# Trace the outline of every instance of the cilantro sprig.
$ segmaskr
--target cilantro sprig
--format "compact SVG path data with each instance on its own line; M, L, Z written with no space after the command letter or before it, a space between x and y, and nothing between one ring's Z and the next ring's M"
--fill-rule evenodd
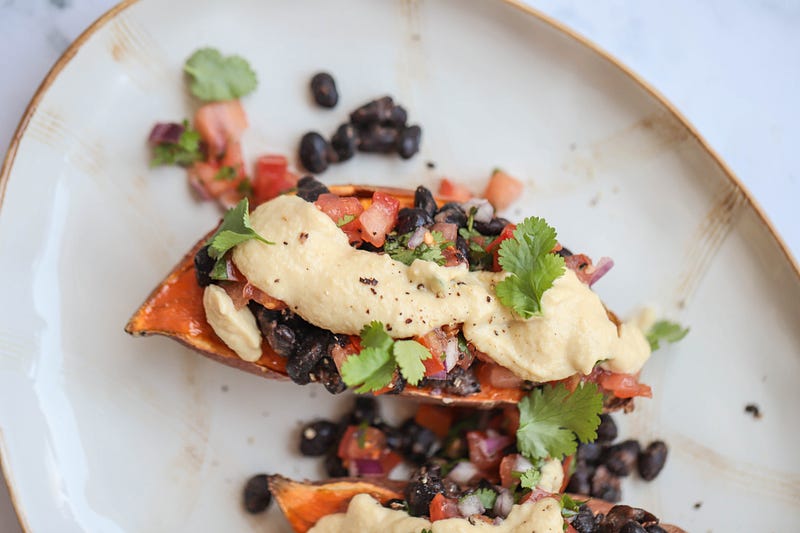
M499 265L510 275L496 285L496 293L501 303L512 309L523 318L529 318L541 312L541 300L543 293L552 286L554 281L564 273L565 263L562 257L551 252L557 242L555 229L548 225L544 219L536 217L529 217L516 227L512 238L504 240L499 247Z
M208 255L216 261L211 273L211 279L227 280L227 273L225 256L227 252L237 245L252 239L258 240L266 244L274 244L261 236L251 227L249 216L249 200L245 197L233 208L227 211L220 226L214 234L205 242L208 247Z
M573 517L579 513L581 505L585 504L589 500L576 500L571 497L567 494L562 494L560 500L562 517L569 518Z
M224 56L217 50L212 48L202 48L193 53L185 63L184 70L190 77L190 91L198 98L203 101L221 101L237 99L253 91L257 85L257 77L247 61L238 55Z
M153 157L150 163L152 166L171 165L190 166L191 164L204 158L200 143L201 139L200 134L190 126L187 120L182 121L183 131L180 135L176 143L168 142L162 142L156 145L153 149Z
M480 488L476 490L461 497L460 500L461 501L472 496L477 497L485 509L492 509L495 503L497 498L497 494L494 490L487 488Z
M434 262L440 265L445 265L446 259L443 254L443 250L454 244L450 241L445 240L441 232L433 231L431 233L433 240L433 244L422 243L413 249L408 248L408 242L413 232L397 236L389 235L383 249L391 258L410 266L414 260L419 259Z
M541 471L539 467L534 466L521 473L520 478L520 486L524 488L534 489L541 479L542 475Z
M670 343L674 343L683 339L689 333L689 328L685 328L677 323L666 320L661 320L654 323L650 330L646 333L646 337L650 345L652 351L660 349L660 342L663 341Z
M359 354L350 356L342 365L341 374L344 382L350 387L358 387L355 392L362 393L378 391L391 383L395 370L399 368L400 373L410 384L415 385L424 377L425 367L422 361L431 357L430 351L421 344L412 340L394 340L386 333L383 323L374 321L362 328L361 335L362 349Z
M549 457L559 459L576 451L577 447L576 439L583 443L596 439L596 430L600 422L599 415L602 411L603 397L595 383L583 383L571 394L564 384L560 383L556 386L548 385L533 391L519 403L520 425L517 434L517 445L521 453L531 460Z

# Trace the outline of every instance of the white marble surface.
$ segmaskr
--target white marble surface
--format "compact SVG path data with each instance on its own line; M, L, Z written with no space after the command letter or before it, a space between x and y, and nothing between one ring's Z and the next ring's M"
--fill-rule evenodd
M683 112L757 198L796 257L800 254L800 217L796 205L800 197L800 129L800 100L795 96L800 79L800 4L795 0L765 0L733 3L726 0L674 0L670 2L631 0L608 0L592 2L576 0L526 0L596 42L650 82ZM28 101L44 75L72 39L115 2L111 0L0 0L0 72L4 72L0 90L0 146L7 146ZM0 532L16 533L20 531L4 487L0 487Z

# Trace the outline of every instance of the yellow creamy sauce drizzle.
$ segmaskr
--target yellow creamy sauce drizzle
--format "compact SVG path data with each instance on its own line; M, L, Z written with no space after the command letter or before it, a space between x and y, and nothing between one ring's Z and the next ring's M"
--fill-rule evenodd
M470 272L465 266L443 267L431 262L419 261L407 266L385 255L351 248L346 236L331 219L312 204L294 196L281 196L258 207L251 215L251 224L257 232L275 244L269 245L253 240L238 245L233 252L233 261L249 282L268 294L285 302L295 312L311 323L337 333L358 334L364 325L374 320L384 323L393 338L405 338L422 335L438 326L462 324L464 336L480 350L521 378L536 381L550 381L566 378L578 372L588 374L598 360L607 360L603 365L612 371L632 373L640 369L650 354L648 343L636 326L625 324L620 330L609 320L600 299L568 269L542 297L542 315L526 320L521 320L495 298L494 286L506 273Z
M563 520L559 503L554 498L545 498L537 502L513 506L510 514L502 523L495 525L477 521L473 524L462 518L453 518L437 521L432 523L425 519L411 516L407 512L383 508L380 503L367 494L359 494L352 499L346 513L339 513L322 518L308 533L343 533L356 531L360 533L416 533L428 528L433 533L456 533L463 532L510 533L515 532L538 533L563 533Z

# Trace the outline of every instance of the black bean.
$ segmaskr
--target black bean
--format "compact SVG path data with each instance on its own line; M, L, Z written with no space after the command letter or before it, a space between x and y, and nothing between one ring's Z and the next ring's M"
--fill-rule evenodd
M621 530L621 528L630 522L636 523L642 526L645 526L657 523L658 519L650 513L642 509L624 505L616 505L609 510L600 523L600 527L597 533L615 533Z
M212 279L210 275L216 262L208 253L208 246L204 246L198 250L194 257L194 263L196 280L200 287L206 287L212 283Z
M317 104L323 107L332 108L338 103L338 92L336 87L334 78L327 72L321 72L316 74L312 77L310 85L313 97Z
M380 418L379 407L375 398L367 396L355 396L355 404L351 414L351 424L356 425L363 423L370 425L374 425L380 422Z
M640 451L640 445L638 441L630 439L609 447L605 449L602 460L603 464L614 474L620 476L626 476L636 469L637 458Z
M423 186L418 186L415 192L414 201L414 207L424 210L431 218L434 216L437 210L437 204L431 191L427 188Z
M616 424L610 415L605 413L600 415L600 424L597 429L597 437L596 442L605 444L613 442L617 438L618 432Z
M648 526L645 529L647 533L667 533L667 531L663 528L656 524Z
M318 174L324 172L328 166L328 154L329 146L326 140L317 132L307 132L301 139L299 147L299 157L302 164L308 171Z
M299 449L302 454L306 456L321 456L326 454L336 443L339 433L337 424L327 420L317 420L305 425L301 430Z
M579 445L577 451L576 457L578 461L582 461L589 464L596 464L601 457L604 448L596 442L588 442Z
M392 126L400 130L406 127L407 117L407 112L404 107L398 105L394 105L391 110L389 116L390 117L382 124Z
M385 393L391 395L396 395L401 393L405 388L407 381L400 373L396 373L392 381L389 385L389 390Z
M398 136L396 149L399 155L404 159L409 159L418 152L421 140L421 128L417 125L413 125L402 130Z
M347 469L343 464L337 453L338 452L337 447L333 447L331 451L326 456L324 463L325 470L328 477L336 478L347 476L349 473Z
M488 236L492 236L499 235L502 231L510 222L506 218L495 217L488 222L474 221L473 228L482 234Z
M618 502L621 498L620 479L609 471L603 464L596 468L592 478L590 495L599 498L612 502Z
M431 457L435 454L439 447L438 437L430 430L416 423L413 418L408 420L400 427L400 431L405 434L407 440L403 451L405 456L414 463L419 464L423 464Z
M562 248L556 252L560 256L565 258L570 256L574 254L567 248L562 246Z
M432 224L433 222L432 218L423 210L418 208L402 208L398 213L397 223L394 230L399 234L403 234L411 232L421 226L426 226Z
M328 354L329 348L332 341L332 335L327 331L311 326L307 331L297 336L300 336L296 351L287 358L286 371L289 377L297 384L304 385L318 377L312 375L312 371L320 360Z
M643 526L636 522L631 520L626 523L619 529L619 533L647 533L647 530Z
M469 247L465 239L459 234L456 239L455 246L457 251L464 257L468 257L469 253Z
M479 381L471 369L464 369L457 365L447 373L447 378L445 382L444 389L448 393L460 396L466 396L477 393L481 391L481 386Z
M638 470L640 475L644 480L649 481L655 479L664 467L667 458L668 450L664 442L659 440L649 444L645 450L638 455Z
M389 153L395 150L396 145L399 134L396 129L375 124L373 124L358 130L358 149L363 152L372 153Z
M572 475L567 486L567 491L571 493L584 494L591 494L591 478L594 470L584 464L583 467L577 467L575 471Z
M347 123L339 126L331 139L331 147L336 154L339 162L345 161L353 157L358 146L358 136L356 128L351 124Z
M371 101L361 106L351 113L350 120L354 125L366 125L382 123L391 123L393 118L397 119L397 116L393 117L393 113L396 114L400 112L394 111L395 107L393 100L389 95L381 98Z
M405 495L409 510L410 516L428 516L430 504L436 494L444 492L445 487L442 481L440 468L424 466L415 472L405 490Z
M297 182L297 196L308 202L315 202L321 194L330 193L329 188L312 176L304 176Z
M274 327L268 328L265 337L268 343L277 354L283 357L288 357L295 349L296 340L294 332L291 328L284 324L280 324L274 323Z
M594 515L587 505L583 504L579 508L578 512L573 519L571 523L572 527L580 533L594 533L596 529L596 520ZM586 494L586 492L582 492L582 494Z
M405 434L397 428L384 423L382 423L377 426L385 435L387 445L391 450L400 451L407 446L408 440Z
M444 204L437 212L434 216L434 222L454 223L459 227L465 227L467 223L467 215L461 208L458 203L450 202L451 203Z
M260 474L252 477L248 480L244 488L243 495L244 508L250 513L255 514L265 511L269 506L272 500L272 495L269 489L268 482L268 476L265 474Z
M323 384L327 391L332 394L339 394L347 390L347 386L344 382L334 362L331 357L325 355L319 362L313 372L317 375L318 381Z

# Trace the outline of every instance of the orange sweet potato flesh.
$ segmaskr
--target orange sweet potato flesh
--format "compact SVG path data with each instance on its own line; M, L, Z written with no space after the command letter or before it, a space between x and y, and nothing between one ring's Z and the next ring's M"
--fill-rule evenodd
M320 519L325 516L346 511L350 501L356 494L367 493L383 504L392 499L403 499L404 482L385 480L379 483L347 478L317 483L294 481L279 475L272 475L269 480L270 491L292 527L299 533L305 533Z
M129 320L125 330L135 336L162 335L172 338L216 361L254 374L274 379L288 379L285 370L285 360L273 352L266 342L262 344L262 357L256 362L247 362L239 358L214 332L206 320L202 300L203 290L196 281L193 263L194 255L203 245L208 235L189 251ZM515 389L500 389L483 383L481 392L466 397L443 393L434 395L428 390L407 386L401 395L423 401L487 408L503 404L517 403L524 395L523 391ZM365 186L343 185L330 187L332 193L342 196L354 196L367 206L373 194L379 188ZM380 188L399 199L401 207L413 206L413 191L393 188Z
M332 514L346 512L349 502L355 495L363 493L369 494L383 504L392 499L404 499L403 495L405 482L386 480L367 481L355 478L345 478L319 482L297 482L279 475L274 475L269 477L269 486L274 498L290 524L297 533L305 533L323 517ZM594 514L607 513L615 504L606 501L579 495L571 495L575 500L588 500L587 504ZM681 528L667 524L658 524L670 533L686 533Z

